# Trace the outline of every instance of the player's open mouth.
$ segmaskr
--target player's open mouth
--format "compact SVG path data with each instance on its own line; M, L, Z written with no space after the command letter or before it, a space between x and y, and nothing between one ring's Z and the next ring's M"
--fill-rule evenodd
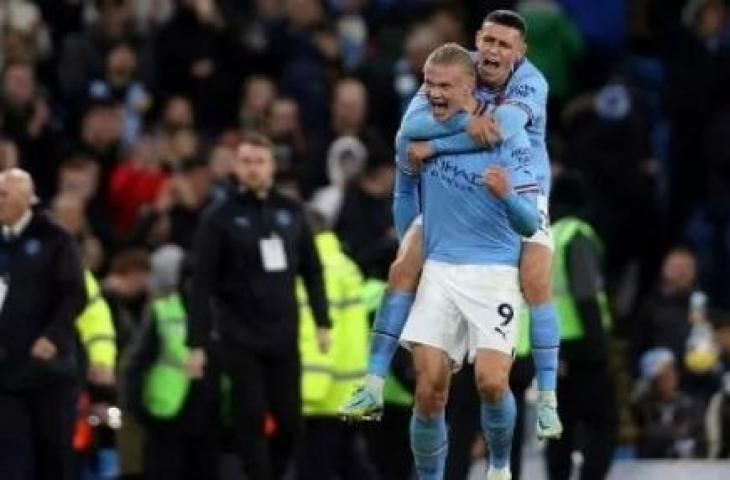
M444 112L447 108L448 107L448 103L444 100L431 100L431 104L432 108L436 113L440 113Z
M482 60L482 67L486 70L496 70L500 67L500 62L494 59L486 59L486 58Z

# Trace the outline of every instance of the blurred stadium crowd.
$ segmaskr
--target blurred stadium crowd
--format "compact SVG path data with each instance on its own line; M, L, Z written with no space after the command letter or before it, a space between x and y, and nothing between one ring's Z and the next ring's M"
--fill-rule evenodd
M317 209L366 278L385 279L398 243L392 227L393 138L406 105L420 86L422 65L433 48L449 40L473 47L473 35L485 14L496 8L514 8L527 18L529 57L550 81L549 142L555 176L571 171L580 174L589 197L589 216L605 244L607 289L615 316L611 354L617 372L622 444L635 445L639 457L730 457L730 114L730 9L723 0L618 0L594 3L579 0L473 1L403 0L6 0L0 3L0 166L18 166L32 173L41 202L80 241L85 265L98 279L116 330L117 367L144 319L151 281L166 271L153 268L150 257L165 265L170 244L189 250L201 212L226 190L238 142L244 132L263 131L275 144L278 187ZM108 387L112 380L99 373L88 381Z

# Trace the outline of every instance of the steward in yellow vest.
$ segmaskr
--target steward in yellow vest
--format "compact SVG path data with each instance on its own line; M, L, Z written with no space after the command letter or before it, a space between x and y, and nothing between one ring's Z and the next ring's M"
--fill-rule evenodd
M340 422L338 411L340 406L363 380L367 365L369 330L363 278L356 264L343 252L337 236L330 231L325 230L315 235L315 243L322 265L324 282L332 324L330 349L324 354L320 349L317 341L315 321L307 300L306 290L299 279L297 286L297 294L300 307L300 331L299 340L302 370L302 405L305 422L302 452L297 471L300 479L324 479L345 478L352 473L353 465L357 464L355 443L358 427ZM310 214L315 232L318 221L315 214Z
M115 331L111 312L109 306L103 297L98 283L91 271L85 270L84 277L88 300L86 306L76 321L76 329L85 353L89 368L89 379L92 383L103 384L113 384L114 377L113 372L116 365L117 352Z
M303 413L308 416L337 416L339 407L363 379L367 364L369 329L366 310L363 300L363 279L358 267L342 250L335 234L330 231L316 234L315 242L321 260L332 326L330 350L325 353L320 352L316 336L316 326L307 299L306 291L301 282L296 286L300 309L300 348L302 364L302 387Z
M218 440L220 428L220 380L213 361L207 364L202 378L193 380L188 376L185 365L189 352L187 345L187 314L184 296L175 289L179 282L179 266L174 266L182 260L182 250L167 245L151 256L153 282L156 286L156 295L148 308L148 316L125 361L123 383L123 396L126 408L146 427L143 458L144 472L150 478L217 478L218 452ZM194 448L196 455L188 455Z
M606 478L616 443L617 415L613 377L609 367L608 347L611 317L603 279L603 245L593 227L584 219L588 199L579 175L564 171L554 182L550 208L556 221L552 225L555 249L552 273L553 295L558 315L561 340L557 390L559 414L564 426L562 438L549 442L547 450L548 469L552 478L570 478L573 452L580 451L585 459L581 468L581 478ZM584 433L579 440L578 429ZM525 351L524 342L519 350Z

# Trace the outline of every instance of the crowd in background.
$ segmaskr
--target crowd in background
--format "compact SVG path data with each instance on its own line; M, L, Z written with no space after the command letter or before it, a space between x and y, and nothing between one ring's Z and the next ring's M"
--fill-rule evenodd
M590 217L605 245L607 288L616 320L617 363L633 384L622 393L632 406L624 433L643 457L730 456L730 313L730 204L730 7L722 0L617 0L605 3L574 0L479 1L393 0L10 0L0 3L0 166L19 166L32 174L41 203L79 240L85 264L97 277L112 312L119 355L123 355L144 320L152 256L170 243L188 251L202 210L226 192L238 142L244 132L261 131L274 141L279 188L313 206L333 229L365 277L385 279L398 245L390 213L393 176L392 140L406 105L420 86L423 62L434 47L451 40L470 47L482 17L493 8L515 8L527 19L529 56L550 83L549 143L555 176L571 170L582 175L590 197Z

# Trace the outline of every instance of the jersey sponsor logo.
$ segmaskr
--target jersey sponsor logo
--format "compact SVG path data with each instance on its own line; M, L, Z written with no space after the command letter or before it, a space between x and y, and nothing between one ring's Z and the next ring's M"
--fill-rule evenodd
M476 188L483 188L482 172L470 172L456 162L439 158L437 161L432 163L433 167L429 169L429 174L433 177L441 179L448 185L464 191L472 191Z
M250 227L250 221L248 217L242 216L238 216L234 218L234 224L239 227L246 228Z
M508 96L511 97L526 98L536 93L536 88L532 86L525 84L520 84L510 87L508 92Z

